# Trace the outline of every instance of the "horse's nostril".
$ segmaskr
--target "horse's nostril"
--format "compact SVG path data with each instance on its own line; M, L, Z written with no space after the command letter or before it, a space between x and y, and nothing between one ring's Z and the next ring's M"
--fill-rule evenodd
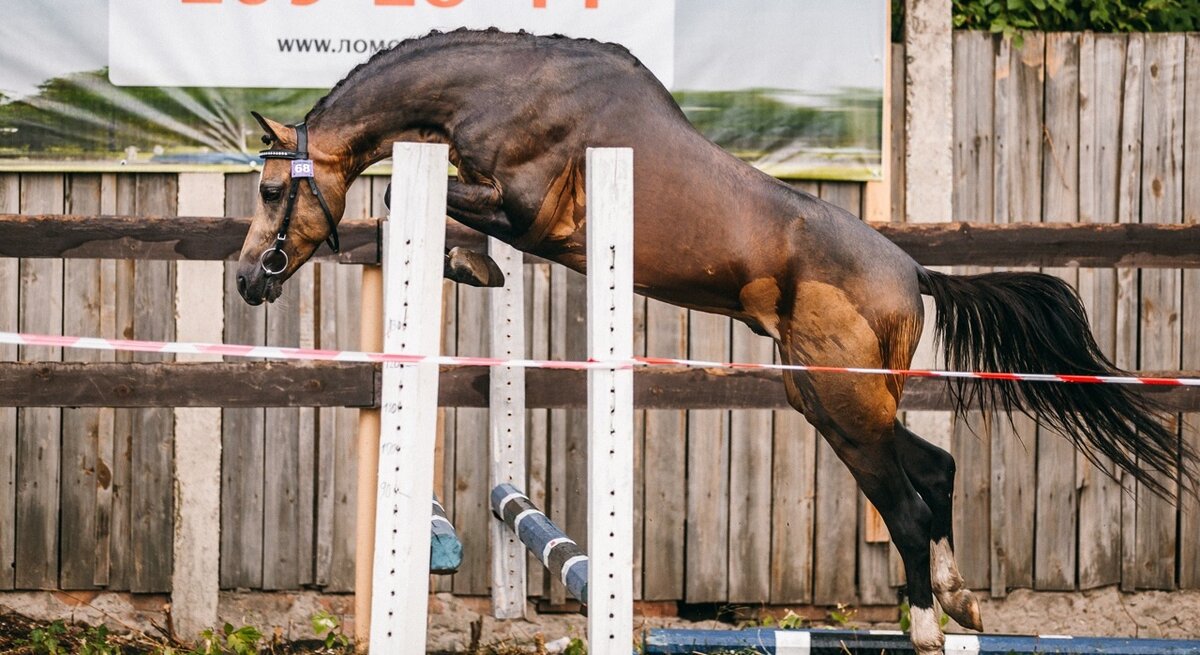
M240 294L244 295L246 291L247 285L247 278L243 275L237 275L237 288Z

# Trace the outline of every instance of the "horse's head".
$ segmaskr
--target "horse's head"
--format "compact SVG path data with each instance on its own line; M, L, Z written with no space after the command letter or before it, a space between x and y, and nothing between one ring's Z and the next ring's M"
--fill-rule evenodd
M322 150L304 125L286 126L254 113L255 117L266 133L262 140L269 146L263 154L265 162L259 186L259 195L253 220L240 254L237 281L238 290L247 304L256 305L279 298L284 282L313 255L323 241L337 250L336 225L343 213L347 182L341 166L332 154Z

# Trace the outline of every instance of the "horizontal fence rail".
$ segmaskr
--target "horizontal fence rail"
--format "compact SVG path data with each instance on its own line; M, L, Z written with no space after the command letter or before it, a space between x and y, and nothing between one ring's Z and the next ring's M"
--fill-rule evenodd
M0 407L106 407L129 408L173 406L178 407L379 407L381 365L369 363L258 362L220 363L36 362L0 362ZM788 409L781 376L776 371L719 370L666 367L634 371L634 403L638 409ZM526 372L526 404L529 409L581 409L586 407L586 371L529 368ZM484 408L488 406L490 374L487 367L447 366L442 368L438 402L441 407ZM908 379L900 409L911 410L950 411L954 406L946 381L923 378ZM1169 412L1200 412L1200 387L1149 387L1135 388ZM1149 376L1175 375L1179 373L1147 372ZM1183 377L1200 377L1200 372L1183 373Z
M924 265L1021 266L1070 266L1128 268L1200 268L1200 224L945 223L935 224L875 223L871 225ZM157 217L0 214L0 257L219 261L236 259L250 224L249 217ZM379 220L344 220L339 226L343 249L339 256L320 248L316 259L353 264L377 264L379 260ZM484 236L448 219L446 247L461 246L485 252Z

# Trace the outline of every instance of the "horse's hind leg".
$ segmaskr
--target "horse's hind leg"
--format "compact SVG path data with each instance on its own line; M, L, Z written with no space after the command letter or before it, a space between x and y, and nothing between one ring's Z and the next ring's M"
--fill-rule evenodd
M922 439L897 422L895 426L896 441L902 464L914 486L932 510L931 539L931 562L932 588L944 612L961 625L974 630L983 631L982 622L978 602L965 584L957 566L953 550L952 509L955 469L954 458L943 449Z
M855 477L862 490L880 512L904 561L912 621L911 638L919 655L941 654L944 638L934 609L930 567L932 511L910 480L901 461L895 431L895 417L899 394L898 381L888 377L790 371L784 375L789 401L815 425ZM889 361L880 345L897 339L891 328L870 325L843 293L826 288L809 297L797 298L797 307L784 328L779 349L786 363L879 368ZM919 333L920 320L888 321ZM911 320L913 310L903 308L899 313ZM905 351L906 335L897 341ZM875 330L886 333L881 339Z

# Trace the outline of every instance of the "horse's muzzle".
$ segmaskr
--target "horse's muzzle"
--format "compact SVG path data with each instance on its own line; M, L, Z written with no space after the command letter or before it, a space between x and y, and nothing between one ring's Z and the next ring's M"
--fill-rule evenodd
M267 275L256 262L252 264L242 264L239 268L236 280L236 285L239 293L245 302L253 306L258 306L264 302L273 302L282 294L282 281L279 277Z

